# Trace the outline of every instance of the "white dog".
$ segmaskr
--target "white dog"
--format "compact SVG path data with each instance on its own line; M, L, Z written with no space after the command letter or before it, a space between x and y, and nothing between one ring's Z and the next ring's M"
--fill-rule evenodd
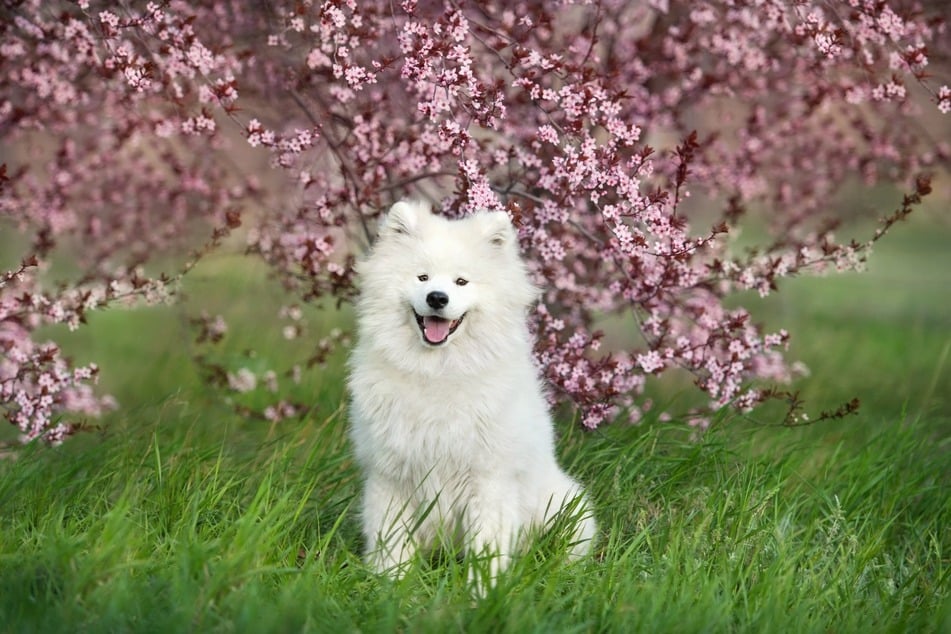
M489 555L491 580L509 562L523 536L532 528L542 528L568 504L574 517L570 554L577 557L588 552L597 528L580 485L562 471L555 458L552 424L538 371L532 361L532 341L526 322L526 310L538 297L519 256L516 232L504 212L480 212L461 220L450 221L434 215L423 203L401 202L393 206L381 224L380 235L369 256L357 266L362 285L358 308L358 342L350 359L351 433L357 459L366 479L361 515L369 565L379 571L398 575L417 549L431 547L438 534L461 538L466 552Z

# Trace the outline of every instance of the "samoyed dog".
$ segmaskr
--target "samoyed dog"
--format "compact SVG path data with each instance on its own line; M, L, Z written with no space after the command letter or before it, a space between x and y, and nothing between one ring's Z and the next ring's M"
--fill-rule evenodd
M362 290L357 305L358 340L350 359L351 435L357 461L363 472L362 524L368 564L378 571L399 576L416 550L432 548L438 539L451 539L469 553L487 557L490 582L510 561L527 534L544 527L562 511L571 516L570 556L581 556L589 550L597 528L581 486L560 468L555 458L553 426L540 377L532 359L532 343L525 314L538 295L519 256L516 233L506 213L485 211L454 221L435 216L424 203L403 201L394 205L382 221L378 239L368 257L357 265Z

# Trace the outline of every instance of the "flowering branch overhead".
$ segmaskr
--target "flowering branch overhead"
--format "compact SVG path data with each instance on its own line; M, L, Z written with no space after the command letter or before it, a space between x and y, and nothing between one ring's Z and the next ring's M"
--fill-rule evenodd
M30 238L22 266L0 274L0 408L27 438L42 437L71 417L102 411L89 386L95 372L71 368L54 347L36 343L37 329L48 323L82 324L84 313L122 300L165 301L175 280L240 227L250 255L264 259L284 286L304 300L354 296L353 260L371 237L374 217L403 196L428 197L448 216L485 208L511 211L545 296L531 317L538 340L536 357L558 395L582 407L584 425L595 427L624 409L635 420L644 412L639 397L647 378L676 368L688 370L713 407L749 408L777 391L756 386L791 377L784 354L788 333L763 333L743 308L727 308L723 300L739 291L776 292L783 277L828 268L860 267L871 245L930 191L928 174L947 167L949 147L926 130L951 107L951 92L932 62L947 54L947 26L922 3L875 0L812 1L596 2L572 7L528 0L516 2L308 0L270 3L26 1L0 7L0 132L7 152L0 174L0 218ZM863 241L836 242L833 194L849 182L898 184L910 193L874 236ZM768 217L772 233L762 246L741 256L730 251L729 233L752 212ZM630 314L639 328L638 344L608 351L594 321L608 313ZM42 273L55 252L74 258L76 275L54 280ZM159 258L188 254L169 275L150 274Z

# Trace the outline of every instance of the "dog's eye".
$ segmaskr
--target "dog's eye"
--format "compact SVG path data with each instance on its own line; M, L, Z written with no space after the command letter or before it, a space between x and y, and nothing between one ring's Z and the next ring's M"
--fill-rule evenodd
M424 282L428 281L429 277L429 276L425 274L417 275L417 279L422 282Z
M468 284L468 280L465 279L460 277L455 280L455 284L458 286L464 286Z

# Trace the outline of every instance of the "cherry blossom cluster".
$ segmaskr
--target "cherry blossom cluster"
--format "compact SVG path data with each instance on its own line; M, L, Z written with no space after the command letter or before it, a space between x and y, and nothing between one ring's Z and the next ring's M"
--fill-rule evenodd
M71 367L37 332L48 323L81 326L86 312L119 302L164 302L199 258L242 237L247 255L265 261L296 302L352 299L357 289L352 264L373 239L376 217L400 197L423 197L451 217L483 208L509 210L544 298L529 319L538 338L536 358L557 399L578 405L589 428L622 415L638 421L651 405L641 394L651 377L685 371L706 395L710 410L730 405L744 411L778 392L768 386L794 374L784 354L790 334L764 332L739 303L780 290L782 278L803 273L860 268L873 244L930 192L930 175L946 168L951 152L943 134L929 132L951 108L945 60L951 38L933 4L906 0L649 0L600 0L574 5L530 0L475 2L464 0L279 0L265 4L228 2L47 2L25 0L0 9L0 133L5 149L0 170L0 221L23 237L16 258L1 260L0 331L3 336L0 408L32 439L92 413L91 373ZM836 193L849 184L893 183L906 192L872 236L843 239ZM210 380L236 395L273 392L272 420L300 410L272 387L284 371L268 375L205 361ZM739 251L732 236L749 218L764 219L771 234L756 246ZM226 336L225 321L205 315L194 320L199 339L210 345ZM596 325L613 314L628 318L627 344L601 334ZM288 313L273 320L286 336L307 337ZM346 337L310 341L317 359Z
M195 327L197 350L194 360L210 384L224 390L226 401L242 416L276 423L309 411L312 401L311 395L301 394L304 373L315 368L325 368L333 352L350 346L350 334L336 327L317 341L316 345L309 347L309 353L285 370L273 367L267 355L248 350L237 363L220 345L226 339L229 329L223 316L203 313L192 321ZM292 340L309 335L308 322L301 307L295 304L280 308L277 318L284 323L281 333L284 339Z
M92 396L91 385L96 373L74 367L37 331L55 323L78 328L89 311L118 303L163 302L174 292L175 282L200 254L220 242L239 222L244 202L258 193L253 178L235 171L227 162L227 142L218 131L217 118L227 117L238 95L234 78L244 69L240 57L217 52L229 46L229 34L216 31L198 35L192 14L179 5L150 3L135 10L110 3L49 3L34 1L5 6L0 24L0 132L5 150L0 168L0 219L7 242L12 229L21 239L3 244L30 265L7 271L0 286L0 326L4 331L1 407L6 417L19 427L25 439L58 440L104 408ZM177 253L187 253L167 275L156 270L155 259Z
M35 342L33 332L36 326L65 322L71 329L77 328L85 310L96 302L90 295L64 293L57 298L37 292L34 273L37 263L32 259L0 277L0 412L19 429L22 439L26 441L41 438L50 444L57 444L84 425L81 419L63 420L60 413L67 411L78 417L97 416L116 405L112 398L96 396L93 389L98 372L96 364L75 367L64 357L56 344L50 341Z

